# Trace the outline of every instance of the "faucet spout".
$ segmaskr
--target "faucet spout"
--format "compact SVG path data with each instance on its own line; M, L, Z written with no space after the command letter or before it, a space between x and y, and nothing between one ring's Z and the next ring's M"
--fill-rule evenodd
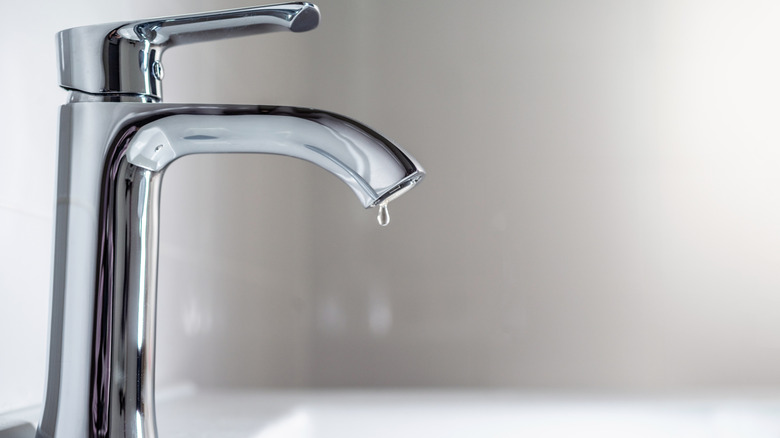
M372 207L388 201L398 193L409 188L424 176L424 170L415 160L392 142L359 122L336 114L318 110L284 107L259 107L257 114L215 115L175 114L154 121L140 128L128 145L126 155L130 164L153 171L161 171L175 159L184 155L206 153L261 153L290 156L308 161L321 167L339 178L351 188L364 207Z
M74 102L61 108L50 344L48 377L43 418L38 429L39 438L92 437L157 437L154 402L155 331L160 188L164 171L176 158L196 153L263 153L289 156L312 162L341 179L350 187L364 207L381 207L422 180L425 170L410 156L385 137L358 122L333 113L309 109L263 106L154 104L106 102Z

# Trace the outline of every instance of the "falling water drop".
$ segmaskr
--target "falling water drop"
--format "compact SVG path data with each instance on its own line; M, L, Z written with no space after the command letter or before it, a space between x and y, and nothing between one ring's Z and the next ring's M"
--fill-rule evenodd
M382 226L386 226L389 224L390 218L387 203L383 203L379 205L379 209L377 217L378 223Z

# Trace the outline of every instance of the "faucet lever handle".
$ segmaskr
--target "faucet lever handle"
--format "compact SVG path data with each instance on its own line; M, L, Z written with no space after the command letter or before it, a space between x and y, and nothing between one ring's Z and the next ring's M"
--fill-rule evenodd
M57 34L60 76L60 87L92 94L136 97L143 101L160 101L163 72L161 61L162 52L169 47L192 43L286 30L302 32L316 28L319 22L319 10L315 5L307 2L295 2L282 4L270 5L126 22L111 23L78 27L61 31Z

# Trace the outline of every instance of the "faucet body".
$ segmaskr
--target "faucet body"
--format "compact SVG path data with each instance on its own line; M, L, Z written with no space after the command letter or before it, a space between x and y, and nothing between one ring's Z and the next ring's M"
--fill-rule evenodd
M425 175L420 164L383 136L354 120L324 111L286 107L227 105L163 104L156 97L133 92L96 94L72 89L69 103L61 107L48 373L43 417L36 432L40 438L106 437L157 437L154 403L154 371L157 270L160 190L165 168L181 156L198 153L268 153L304 159L329 171L350 186L364 207L382 206L412 187ZM312 21L312 4L296 4L306 10L306 20Z

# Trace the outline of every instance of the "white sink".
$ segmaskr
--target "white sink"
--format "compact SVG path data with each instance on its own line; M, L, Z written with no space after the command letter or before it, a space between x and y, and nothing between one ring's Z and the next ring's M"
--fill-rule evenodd
M561 437L636 438L649 437L722 438L727 437L780 438L780 397L709 397L705 398L573 396L536 394L447 391L423 392L285 392L197 391L161 402L157 412L160 437L285 438L379 438L424 437L428 438L519 437L557 438Z
M680 438L780 437L780 395L756 395L691 397L643 397L476 391L313 391L207 390L184 387L171 391L163 391L158 396L158 426L160 438L388 438L414 437L437 438L517 438L564 438L575 437L622 438ZM32 438L37 410L0 415L0 438Z

